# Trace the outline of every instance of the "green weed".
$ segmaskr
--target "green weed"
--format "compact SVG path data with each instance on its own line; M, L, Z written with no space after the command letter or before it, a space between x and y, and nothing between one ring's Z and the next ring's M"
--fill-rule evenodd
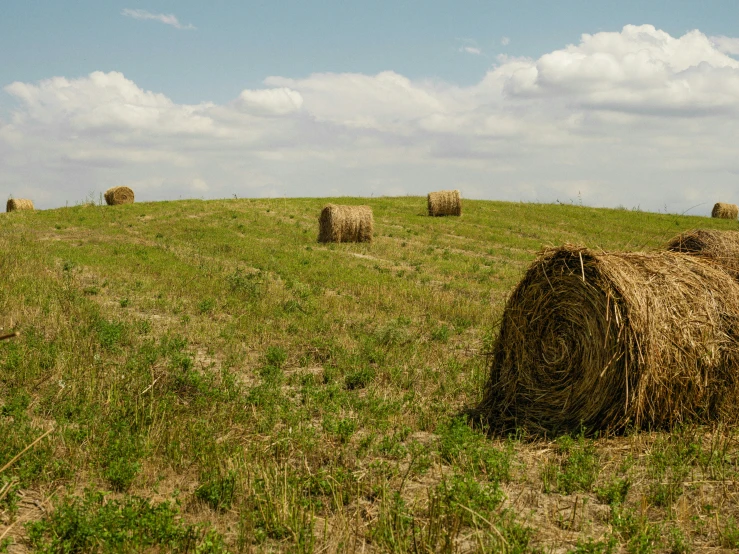
M600 466L594 442L588 438L587 440L582 433L575 438L567 435L556 440L557 450L557 458L546 465L542 473L545 491L556 490L568 495L574 492L590 492L592 489L599 472Z
M154 504L138 497L127 497L121 500L106 499L102 493L87 491L83 498L67 498L49 515L43 519L27 525L29 541L35 551L43 553L70 552L119 552L158 547L184 552L198 548L208 538L209 552L225 552L214 534L194 526L185 525L178 520L176 507L168 503Z

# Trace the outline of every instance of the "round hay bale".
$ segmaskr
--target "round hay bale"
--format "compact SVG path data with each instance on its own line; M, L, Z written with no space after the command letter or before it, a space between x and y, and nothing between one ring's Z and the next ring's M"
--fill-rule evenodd
M666 245L667 250L684 253L703 258L718 265L732 275L735 279L739 280L739 231L726 231L703 229L693 229L680 234L672 238Z
M26 199L8 199L6 206L6 212L18 211L25 210L34 210L34 206L32 200Z
M461 216L462 208L460 192L457 190L445 191L432 192L427 195L428 212L429 216L445 216L449 215L456 216Z
M714 205L711 213L712 218L730 219L734 220L738 218L739 212L739 208L737 205L733 204L719 202Z
M319 218L319 242L372 242L374 221L372 209L368 206L355 206L328 204L323 209Z
M105 201L109 205L116 205L132 203L134 202L134 191L128 187L122 186L118 187L113 187L107 190L104 194Z
M689 421L704 422L735 414L739 376L739 286L725 271L701 259L673 252L637 253L596 253L583 248L567 246L544 251L530 268L507 302L494 349L490 377L480 411L494 429L511 430L521 426L537 434L577 431L582 425L589 434L603 429L620 430L627 426L661 428Z

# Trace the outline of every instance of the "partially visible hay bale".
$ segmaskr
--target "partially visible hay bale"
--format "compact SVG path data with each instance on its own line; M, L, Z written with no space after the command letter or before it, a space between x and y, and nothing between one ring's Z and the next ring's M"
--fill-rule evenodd
M118 187L114 187L107 190L104 195L105 200L108 205L116 205L132 203L134 202L134 192L128 187L120 186Z
M666 246L667 250L684 253L703 258L718 265L739 281L739 231L726 231L703 229L693 229L680 234L671 239Z
M714 218L729 219L737 219L739 212L739 208L737 205L733 204L719 202L714 205L711 216Z
M635 253L596 253L583 248L564 246L543 252L534 262L507 302L493 356L490 378L480 410L492 426L504 431L523 426L536 433L575 431L582 425L589 432L605 429L618 430L631 425L638 427L667 427L687 421L705 422L725 416L736 417L739 375L739 286L725 271L700 259L673 252Z
M329 204L323 208L319 220L319 242L368 242L372 240L374 222L372 209L368 206L353 206Z
M461 215L462 208L460 192L456 189L451 191L444 191L432 192L427 195L428 211L429 216L444 216L448 215L457 216Z
M18 211L23 210L34 210L34 206L32 200L26 199L8 199L6 206L6 212Z

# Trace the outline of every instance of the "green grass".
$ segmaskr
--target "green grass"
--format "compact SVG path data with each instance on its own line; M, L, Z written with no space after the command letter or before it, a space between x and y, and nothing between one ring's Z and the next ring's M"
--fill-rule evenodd
M737 223L704 218L572 206L466 201L463 218L426 218L423 198L337 199L373 206L376 236L373 244L317 244L317 216L328 199L185 201L0 214L0 327L23 333L0 347L0 468L46 432L53 430L0 473L0 553L14 542L38 552L91 551L305 552L546 551L556 547L575 552L688 552L695 548L734 548L739 543L738 458L735 429L701 427L596 440L564 436L551 443L529 440L523 435L491 438L469 425L463 414L480 399L487 374L488 357L505 299L542 246L576 243L599 249L654 249L678 232L697 226L737 230Z

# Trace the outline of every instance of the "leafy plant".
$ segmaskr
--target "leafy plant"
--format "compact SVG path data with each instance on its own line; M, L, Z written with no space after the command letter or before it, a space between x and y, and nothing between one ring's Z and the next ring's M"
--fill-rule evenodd
M82 498L68 497L42 520L27 524L29 542L35 550L42 553L69 552L120 552L161 547L183 551L196 548L203 543L202 533L198 527L183 524L177 516L178 510L170 503L154 503L138 497L126 497L120 500L106 499L102 493L87 490ZM211 532L209 536L210 552L220 552L222 548L214 548L216 535Z
M214 510L226 510L230 508L232 504L236 488L236 471L229 471L224 474L218 474L207 476L201 483L195 491L195 497L205 502Z

